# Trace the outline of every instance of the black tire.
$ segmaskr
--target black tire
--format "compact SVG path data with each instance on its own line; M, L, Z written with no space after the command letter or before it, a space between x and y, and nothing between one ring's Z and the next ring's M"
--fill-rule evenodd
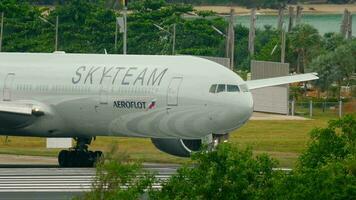
M60 151L60 152L58 156L58 162L60 167L69 167L69 164L68 166L69 162L68 162L69 160L68 159L70 155L69 151L65 150L64 150Z

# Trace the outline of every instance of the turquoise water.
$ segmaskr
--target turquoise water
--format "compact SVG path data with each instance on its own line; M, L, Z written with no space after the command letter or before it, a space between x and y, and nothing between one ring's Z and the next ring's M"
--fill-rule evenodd
M324 34L328 32L340 32L340 26L342 18L342 14L338 14L316 15L312 15L308 14L310 15L303 15L302 18L302 23L304 23L309 24L318 29L318 30L320 34ZM265 24L266 25L270 25L274 27L277 27L278 20L278 16L266 15L258 15L257 17L256 26L259 28L263 28ZM236 16L236 21L234 23L243 25L249 27L250 20L250 16ZM356 20L353 16L352 31L353 36L356 36ZM285 17L285 22L287 28L288 23L288 19L289 18Z

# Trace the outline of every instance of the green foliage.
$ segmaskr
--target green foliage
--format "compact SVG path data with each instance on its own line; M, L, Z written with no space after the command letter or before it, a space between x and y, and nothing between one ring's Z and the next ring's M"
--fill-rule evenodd
M347 43L342 36L338 33L326 33L322 39L322 45L324 49L324 50L328 51L332 51L338 47L339 46L343 45Z
M115 24L116 18L115 14L112 10L100 8L94 3L84 0L75 0L66 2L63 6L57 6L56 8L48 17L50 21L55 21L55 17L59 15L60 27L59 48L68 52L74 52L79 53L83 52L90 53L103 53L105 48L109 52L115 52L114 47Z
M114 147L111 152L105 156L105 159L102 159L96 166L96 176L92 186L92 190L79 199L94 200L98 199L113 200L120 199L135 200L142 196L145 192L145 190L151 190L154 182L155 178L153 174L144 170L143 169L141 164L136 162L130 162L128 156L124 154L118 154Z
M202 4L207 5L235 5L244 6L250 8L254 7L259 8L277 8L281 6L283 7L287 5L286 4L292 2L289 0L240 0L167 0L167 2L176 3L186 3L198 5Z
M328 128L322 129L314 129L311 133L311 141L306 151L300 157L300 166L303 168L315 168L326 164L331 161L340 161L345 159L351 155L356 155L356 123L355 118L349 115L339 120L329 122Z
M308 199L317 199L346 200L350 200L355 199L356 195L356 181L355 174L349 173L346 165L342 163L338 162L331 162L321 167L316 169L307 169L303 171L297 171L285 176L277 181L275 189L275 199L280 200L287 199L291 200Z
M30 4L25 1L20 1L20 5L16 0L2 0L0 3L0 12L4 12L5 18L5 23L3 43L3 51L25 51L30 52L37 51L46 50L46 43L44 43L42 47L40 40L44 39L44 31L42 28L42 24L39 18L40 14L40 10L36 7L31 6Z
M5 12L5 29L3 44L3 51L18 52L54 52L55 32L54 25L59 15L59 50L71 53L103 53L105 48L110 53L122 53L123 40L122 34L118 34L118 43L116 49L114 45L116 24L115 26L116 17L121 15L116 9L120 7L117 0L85 0L57 1L52 8L41 8L28 3L29 1L2 0L0 4L0 10ZM197 12L200 18L183 17L183 14L193 12L193 6L187 3L196 1L174 1L178 4L168 3L163 0L139 0L130 2L128 20L128 54L172 54L172 40L173 24L176 24L176 54L182 54L225 57L226 39L212 29L212 25L226 34L227 23L225 19L210 12L203 11ZM351 65L354 61L354 45L347 44L340 35L329 33L321 38L316 29L308 25L302 24L294 28L287 38L286 62L290 63L292 71L299 71L303 72L305 67L309 70L320 72L321 78L317 85L323 90L328 90L331 83L350 84L350 72L356 65ZM248 54L248 28L238 24L235 28L235 69L249 71L251 59L270 61L280 61L280 32L270 26L256 30L255 53L253 57ZM239 0L231 2L240 5L257 5L264 7L274 5L284 5L286 1L281 0L265 1L252 1ZM168 31L162 31L153 25L157 24ZM49 23L44 22L40 17L45 18ZM315 60L310 64L313 58L317 57L323 55ZM211 0L210 3L218 3L218 1ZM38 3L51 2L45 0ZM220 3L227 3L227 1L220 1Z
M316 84L321 90L325 91L333 88L332 83L337 83L339 87L342 85L352 85L351 78L352 73L356 71L356 59L354 55L356 55L356 40L353 40L345 45L343 41L339 43L344 45L339 46L335 49L319 56L312 61L309 66L308 71L314 71L318 73L320 78L317 82L316 80ZM340 87L335 89L340 90Z
M255 44L256 42L255 49L256 47L255 57L253 57L257 60L266 61L270 61L279 62L280 60L280 32L270 26L266 26L265 25L264 30L258 30L256 34L256 39Z
M269 191L272 186L271 179L274 173L272 167L276 166L276 162L266 155L261 155L254 158L251 149L241 150L229 143L225 143L218 146L216 150L211 152L201 151L193 156L192 159L195 163L195 167L185 166L178 170L177 175L174 175L168 182L163 185L162 191L155 195L152 199L261 199L270 197Z
M311 133L311 141L306 151L300 156L298 166L291 174L279 180L275 189L277 199L351 199L356 199L356 121L354 117L350 115L338 120L330 121L328 127L324 129L314 129Z
M347 116L338 120L330 121L328 127L323 129L314 129L311 133L311 140L306 150L300 157L296 168L287 174L283 172L273 170L277 163L267 155L254 156L250 148L242 149L229 143L221 143L214 151L201 150L193 155L191 164L182 167L166 182L162 182L162 190L156 190L151 187L155 181L153 174L143 171L140 164L130 162L127 156L121 154L114 156L113 152L97 165L97 177L94 182L92 191L84 195L82 199L139 199L145 191L151 199L244 199L248 200L271 199L281 200L288 199L292 200L307 199L333 199L338 200L347 199L356 199L356 122L354 116Z
M250 67L250 60L251 60L248 49L248 40L249 30L248 28L241 25L237 25L235 28L235 40L236 38L235 45L235 63L237 63L239 70L245 70L249 71Z
M220 144L215 151L210 152L203 150L193 156L194 167L190 166L186 166L178 170L177 174L170 179L167 183L163 184L162 191L155 192L151 197L153 199L276 199L280 200L287 199L295 200L300 199L355 199L356 195L356 145L356 122L353 116L345 116L344 118L330 122L328 127L324 129L314 129L311 133L311 141L307 149L300 158L298 167L288 174L272 170L276 163L266 155L254 157L250 149L242 150L228 143Z
M318 32L315 28L307 24L300 24L295 27L292 30L288 35L289 43L289 47L295 55L294 58L296 58L296 67L295 71L299 73L304 71L304 67L307 66L314 56L318 54L320 49L321 37Z

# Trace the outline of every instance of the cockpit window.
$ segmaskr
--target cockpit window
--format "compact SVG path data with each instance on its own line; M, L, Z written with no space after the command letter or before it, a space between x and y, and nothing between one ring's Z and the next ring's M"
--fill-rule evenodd
M224 84L219 84L217 89L217 93L224 92L226 89L226 85Z
M240 90L238 86L236 85L227 85L227 91L230 92L239 92Z
M241 84L240 86L236 85L217 84L213 84L210 88L209 92L212 93L218 93L227 91L228 92L241 92L239 91L244 89L241 88ZM245 84L245 88L247 89L247 87Z
M244 92L249 92L248 88L246 84L242 84L238 86L240 87L240 89Z
M211 93L215 93L216 92L217 84L213 84L215 85L212 85L209 91Z

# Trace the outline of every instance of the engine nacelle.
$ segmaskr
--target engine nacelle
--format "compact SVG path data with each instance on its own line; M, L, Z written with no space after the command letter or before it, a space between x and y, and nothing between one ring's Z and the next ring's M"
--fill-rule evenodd
M176 139L169 139L151 138L152 143L156 146L155 147L164 152L175 156L184 157L190 157L190 156L192 152L200 150L200 149L202 145L202 140L198 139L196 140Z

